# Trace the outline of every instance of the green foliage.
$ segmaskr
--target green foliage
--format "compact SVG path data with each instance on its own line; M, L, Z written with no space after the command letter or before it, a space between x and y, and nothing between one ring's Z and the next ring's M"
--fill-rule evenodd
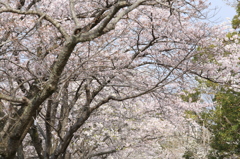
M200 98L200 94L202 93L197 90L199 89L194 89L196 90L192 93L188 92L189 91L184 91L185 95L182 95L180 96L183 101L188 102L197 102Z
M194 159L194 153L192 151L188 150L186 151L185 151L184 155L182 157L186 159Z
M240 18L239 20L240 14L240 3L238 3L236 13L237 11L237 15L235 15L232 21L232 27L235 29L239 29L240 27Z
M217 152L217 151L212 150L208 152L210 153L207 155L207 158L210 159L225 159L223 158L228 156L227 155L223 155L222 153L222 155Z
M201 94L214 94L214 98L212 99L216 104L214 108L205 108L205 110L198 114L193 111L185 111L186 117L194 120L200 124L208 128L213 135L210 142L210 146L214 149L209 152L208 159L219 159L234 155L240 155L240 93L228 88L212 82L211 81L196 79L200 85L195 89L194 93L185 92L185 96L181 96L183 100L187 102L192 101L199 100ZM201 87L208 88L204 91L201 91Z
M206 109L205 111L201 113L201 117L204 121L204 125L211 131L213 135L211 139L211 147L217 151L217 155L219 159L228 155L230 156L234 154L240 155L240 93L235 91L231 89L221 88L215 96L214 101L216 102L216 106L215 108L210 110ZM213 158L213 155L209 155L212 156L208 158Z

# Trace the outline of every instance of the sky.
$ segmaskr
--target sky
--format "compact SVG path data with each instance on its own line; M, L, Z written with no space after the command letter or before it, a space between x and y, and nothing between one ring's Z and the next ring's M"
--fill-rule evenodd
M213 13L215 12L216 14L214 18L212 19L218 23L227 22L229 21L229 19L226 18L230 18L230 20L231 20L236 13L235 8L230 6L226 4L228 2L221 0L209 0L207 1L211 2L211 8L218 8Z

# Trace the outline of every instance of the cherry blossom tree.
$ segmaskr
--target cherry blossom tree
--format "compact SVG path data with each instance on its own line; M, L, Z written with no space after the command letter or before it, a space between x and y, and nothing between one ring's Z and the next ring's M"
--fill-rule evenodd
M138 147L139 151L144 150L149 157L149 148L142 145L153 139L160 140L162 134L157 134L153 131L160 122L158 116L169 116L173 120L178 121L177 111L186 109L187 104L182 104L177 96L183 90L191 90L196 83L195 76L209 80L222 83L226 82L230 76L226 76L230 71L239 71L235 65L238 46L223 46L225 33L222 26L212 26L202 21L207 15L208 2L201 0L112 0L91 1L75 0L21 0L17 1L0 0L0 30L1 34L0 45L0 91L0 118L0 154L1 158L24 158L24 156L43 158L69 158L73 157L92 158L100 156L107 156L113 153L124 155L119 152L127 148L130 156L132 146ZM146 118L145 126L134 128L138 120L142 120ZM230 57L226 56L226 51L233 52ZM175 112L175 116L171 115L170 111ZM210 62L216 59L219 63ZM202 106L196 104L197 109ZM139 132L136 136L132 132ZM126 136L125 140L120 138ZM154 118L149 118L154 114ZM129 143L125 142L132 139Z

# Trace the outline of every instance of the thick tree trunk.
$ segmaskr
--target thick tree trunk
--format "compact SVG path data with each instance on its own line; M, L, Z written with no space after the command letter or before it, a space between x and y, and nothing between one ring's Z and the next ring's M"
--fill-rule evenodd
M67 40L64 47L63 48L56 61L55 63L54 61L53 67L48 80L44 86L43 89L33 94L33 97L27 101L26 100L26 104L23 109L22 113L20 117L16 117L15 119L17 119L13 125L12 124L10 128L5 136L0 136L2 139L0 142L0 156L5 159L12 159L14 158L19 147L29 130L33 123L33 119L35 119L38 114L40 110L40 105L56 91L58 83L60 76L63 71L64 68L67 63L70 56L77 43L75 38L73 37Z

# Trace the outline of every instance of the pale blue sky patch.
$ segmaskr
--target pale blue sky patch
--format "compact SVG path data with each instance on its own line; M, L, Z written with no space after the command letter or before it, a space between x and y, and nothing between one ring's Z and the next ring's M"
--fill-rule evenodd
M216 8L215 12L213 9L212 14L216 13L214 14L217 14L210 20L218 23L228 22L231 21L234 15L236 15L236 11L235 8L229 5L227 5L227 1L219 0L207 0L211 3L211 7L212 9Z

